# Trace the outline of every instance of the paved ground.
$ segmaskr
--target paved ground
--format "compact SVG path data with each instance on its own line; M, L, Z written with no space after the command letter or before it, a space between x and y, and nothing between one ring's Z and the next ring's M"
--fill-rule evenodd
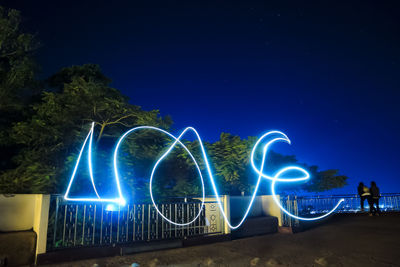
M52 266L71 266L84 267L97 266L101 267L110 266L129 266L133 263L137 263L141 266L400 266L400 214L387 214L379 217L369 217L365 215L337 216L330 219L327 223L297 234L272 234L207 245L144 253L120 257L114 257L66 263Z

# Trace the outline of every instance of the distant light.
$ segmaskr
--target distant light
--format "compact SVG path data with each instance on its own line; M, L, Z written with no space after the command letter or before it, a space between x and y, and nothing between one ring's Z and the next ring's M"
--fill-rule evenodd
M107 204L105 210L108 211L117 211L121 208L115 204L111 203L109 204Z

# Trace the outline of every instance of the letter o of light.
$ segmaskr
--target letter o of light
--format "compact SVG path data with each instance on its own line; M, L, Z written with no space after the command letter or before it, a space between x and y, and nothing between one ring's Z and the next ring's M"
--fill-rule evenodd
M122 135L118 142L114 151L114 170L116 178L118 182L118 188L120 188L119 183L119 177L117 159L118 151L121 144L125 137L131 133L138 130L143 129L150 129L158 131L163 133L175 140L171 146L167 150L157 161L153 167L150 178L149 187L150 195L153 205L160 216L165 220L172 224L179 226L185 226L190 224L197 220L197 219L201 214L204 205L205 199L205 193L204 180L200 168L197 163L197 162L192 154L189 150L180 140L185 133L189 129L187 128L177 137L176 137L168 132L159 128L150 126L140 126L129 130ZM202 197L201 206L199 210L194 219L186 223L178 223L171 220L164 215L158 208L156 204L153 196L152 187L152 183L154 176L154 174L160 162L170 153L177 143L183 147L190 156L194 162L197 170L200 176L202 187ZM120 192L121 196L123 194Z

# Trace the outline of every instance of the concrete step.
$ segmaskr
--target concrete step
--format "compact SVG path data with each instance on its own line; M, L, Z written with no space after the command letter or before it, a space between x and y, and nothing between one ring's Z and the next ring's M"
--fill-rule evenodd
M37 236L34 231L16 231L14 232L0 232L0 262L6 266L17 266L30 265L34 263L35 258L36 240Z
M242 225L238 229L234 230L232 230L231 234L233 238L237 238L246 237L265 234L274 233L278 232L278 218L271 216L263 216L259 217L251 217L246 219Z

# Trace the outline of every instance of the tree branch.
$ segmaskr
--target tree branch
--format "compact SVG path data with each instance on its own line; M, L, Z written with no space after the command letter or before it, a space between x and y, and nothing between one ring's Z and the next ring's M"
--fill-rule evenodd
M128 119L126 118L137 116L134 114L130 114L123 116L116 120L112 122L107 123L110 125L111 124L115 124L120 123L121 120Z

